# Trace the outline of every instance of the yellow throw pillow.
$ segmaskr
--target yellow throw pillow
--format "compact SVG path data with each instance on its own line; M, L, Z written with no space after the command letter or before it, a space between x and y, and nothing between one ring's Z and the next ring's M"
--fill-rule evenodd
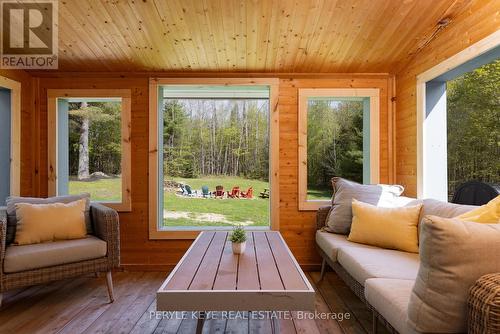
M19 245L34 244L49 241L84 238L86 235L85 214L86 202L86 198L66 204L62 203L44 204L37 204L17 203L16 206L17 225L15 239L15 244Z
M488 224L493 224L500 223L500 195L495 198L484 205L479 207L480 208L475 209L463 214L454 218L465 221Z
M354 200L353 199L352 206L353 219L350 233L348 237L349 241L372 245L384 248L395 249L414 253L418 253L418 223L422 204L411 206L391 208L380 207Z

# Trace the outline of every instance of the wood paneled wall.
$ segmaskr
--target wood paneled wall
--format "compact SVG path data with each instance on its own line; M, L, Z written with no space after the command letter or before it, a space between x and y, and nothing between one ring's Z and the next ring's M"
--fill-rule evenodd
M38 103L33 125L39 129L38 135L31 136L29 132L24 132L24 141L30 140L40 153L37 161L32 167L38 170L34 195L46 196L47 190L47 89L106 88L120 89L127 88L132 90L132 211L128 213L120 213L122 263L128 269L157 269L176 264L191 242L187 240L149 240L148 235L148 75L81 74L56 74L52 77L42 77L37 80L37 97ZM339 88L344 87L380 89L380 168L381 182L390 182L394 179L393 140L391 135L393 123L392 111L393 79L390 75L338 75L281 77L279 92L280 136L280 230L301 265L319 265L319 258L314 247L315 223L315 212L299 212L297 198L298 188L298 162L297 158L298 144L298 88ZM162 75L155 73L154 77Z
M397 97L396 138L397 147L396 151L397 163L396 182L405 186L405 196L416 196L417 190L417 155L416 76L489 35L500 28L498 16L500 8L499 0L477 0L471 2L467 9L456 17L451 17L451 24L445 29L420 52L413 57L396 75L397 86L396 93Z
M21 159L21 195L28 196L33 194L33 177L35 172L33 163L36 150L33 150L31 140L23 140L24 136L28 136L35 131L32 120L34 108L33 89L36 79L34 78L26 72L21 70L0 70L0 75L13 80L17 81L21 83Z

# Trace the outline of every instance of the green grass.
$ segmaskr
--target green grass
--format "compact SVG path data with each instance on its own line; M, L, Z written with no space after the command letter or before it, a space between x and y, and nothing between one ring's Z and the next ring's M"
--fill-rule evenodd
M307 194L307 199L310 200L330 200L332 196L332 189L320 189L308 187Z
M179 196L172 192L165 191L164 196L164 209L172 213L183 213L186 217L163 219L164 227L189 226L232 226L242 223L248 226L269 226L269 199L262 199L258 197L259 193L270 187L268 182L235 177L205 177L192 179L172 178L176 181L188 184L194 189L200 192L203 185L209 186L210 191L214 191L217 185L223 185L225 191L230 191L233 186L240 186L240 189L246 191L249 187L253 187L254 199L250 200L244 199L223 199L187 197ZM121 201L121 178L114 178L88 182L84 181L69 181L69 194L77 194L86 192L90 193L92 201ZM223 220L214 219L214 221L204 219L203 214L221 215Z
M108 179L103 179L95 181L69 181L69 194L90 193L92 201L115 202L120 202L122 194L121 193L121 178L112 178Z
M164 219L164 227L185 226L233 226L236 224L246 222L247 226L265 226L269 225L269 199L262 199L258 197L259 193L270 187L268 182L247 179L235 177L204 177L192 179L172 178L176 181L185 183L191 186L193 190L200 192L201 187L205 185L209 187L210 191L214 191L217 185L223 185L225 191L230 191L233 186L240 186L241 189L246 191L249 187L253 187L254 199L250 200L244 199L222 199L187 197L179 196L171 192L165 192L164 201L164 209L172 213L188 213L186 217ZM224 221L211 221L203 219L201 215L209 213L224 216Z

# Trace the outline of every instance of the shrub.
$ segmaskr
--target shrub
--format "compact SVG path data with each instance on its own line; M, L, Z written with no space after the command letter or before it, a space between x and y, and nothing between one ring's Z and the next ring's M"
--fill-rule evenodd
M247 237L246 238L246 233L243 227L241 226L237 226L239 227L234 228L230 236L230 241L234 243L241 243L246 241Z

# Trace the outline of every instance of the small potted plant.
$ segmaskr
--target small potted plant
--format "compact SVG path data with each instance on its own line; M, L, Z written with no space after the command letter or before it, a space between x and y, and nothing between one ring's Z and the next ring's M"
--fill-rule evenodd
M246 233L243 227L241 226L237 226L239 227L234 228L230 236L230 240L232 243L232 249L234 254L241 254L244 252L246 245Z

